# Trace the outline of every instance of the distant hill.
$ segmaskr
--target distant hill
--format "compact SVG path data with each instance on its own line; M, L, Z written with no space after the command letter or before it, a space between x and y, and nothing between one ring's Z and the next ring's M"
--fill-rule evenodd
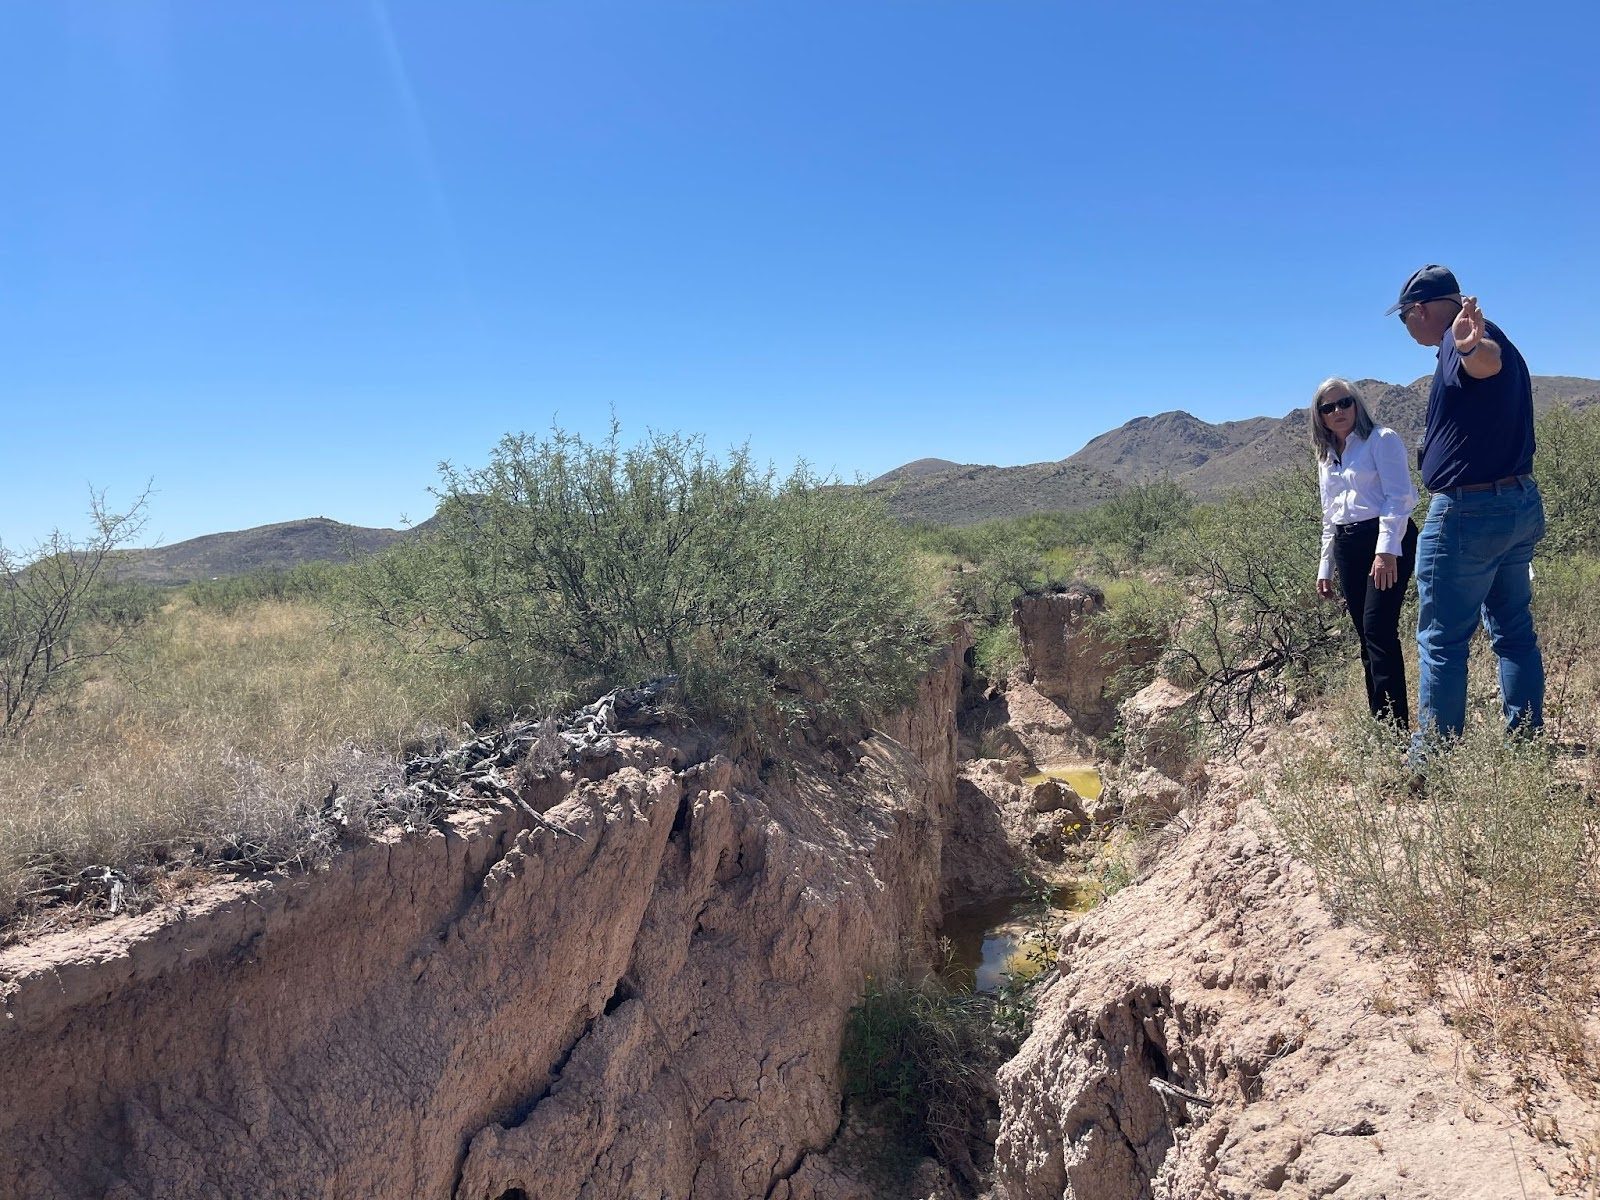
M123 575L147 583L169 585L275 568L286 569L307 561L344 561L353 554L370 554L411 536L423 527L408 531L351 526L323 517L266 525L245 530L206 535L164 547L127 551L123 557Z
M920 459L889 472L865 486L884 493L890 510L904 519L958 525L1040 511L1063 511L1092 506L1124 486L1170 477L1203 498L1211 496L1305 458L1310 453L1306 409L1300 406L1281 417L1259 417L1213 424L1180 410L1135 419L1094 439L1063 461L1010 467L945 464L946 460ZM1431 374L1404 386L1369 379L1358 381L1377 419L1399 431L1413 448L1419 440L1424 421ZM1535 409L1540 412L1560 403L1582 408L1600 403L1600 380L1567 377L1534 377Z
M892 483L901 480L970 469L970 465L937 458L923 458L903 465L869 482L874 485Z
M1114 476L1067 461L1008 467L958 466L953 470L904 476L891 472L864 486L867 490L883 494L891 512L907 520L956 525L971 524L1000 517L1014 517L1036 512L1062 511L1088 506L1110 497L1126 486Z

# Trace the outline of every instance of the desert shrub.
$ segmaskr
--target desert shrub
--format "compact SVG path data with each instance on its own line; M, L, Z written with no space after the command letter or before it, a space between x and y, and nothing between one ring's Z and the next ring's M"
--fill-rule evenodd
M1013 623L1007 622L980 626L974 639L974 665L980 674L991 680L1002 680L1024 660L1019 632Z
M1131 487L1092 509L1086 510L1079 544L1104 548L1121 547L1133 565L1148 563L1159 557L1160 548L1191 521L1195 507L1194 498L1176 482L1164 479Z
M1136 646L1155 647L1165 652L1186 611L1186 591L1181 582L1168 577L1149 579L1135 577L1118 581L1107 593L1107 607L1093 617L1095 632L1109 647L1106 664L1116 666L1106 685L1106 697L1114 705L1151 683L1162 664L1162 654L1129 654L1127 648ZM1177 675L1183 664L1168 657L1167 668ZM1191 687L1200 681L1193 679L1186 681Z
M1537 448L1535 468L1547 515L1547 532L1537 551L1543 559L1558 559L1573 553L1600 554L1600 408L1574 410L1563 406L1551 409L1539 417L1536 430Z
M268 568L228 577L194 581L182 589L182 595L198 608L231 614L246 606L269 600L284 601L327 601L331 599L345 564L313 560L290 568Z
M977 1181L971 1148L983 1138L986 1089L983 1064L990 1057L994 1034L990 999L949 989L933 974L917 982L869 977L861 1000L848 1014L841 1059L845 1094L887 1127L895 1142L909 1150L908 1161L929 1153L970 1182Z
M1534 584L1534 618L1546 669L1546 728L1552 735L1567 742L1594 744L1600 736L1600 561L1586 555L1537 562Z
M1170 629L1162 669L1172 679L1199 687L1198 713L1210 734L1225 747L1233 746L1258 723L1284 714L1300 699L1319 690L1335 664L1343 659L1347 621L1338 607L1318 599L1313 584L1320 539L1320 514L1313 471L1306 465L1281 471L1198 510L1168 543L1168 552L1187 596Z
M1460 740L1429 748L1421 787L1409 778L1393 727L1367 719L1352 708L1334 745L1306 742L1284 763L1271 810L1295 854L1314 868L1322 891L1335 910L1410 950L1434 984L1453 986L1468 1030L1485 1014L1498 1014L1489 1033L1507 1042L1505 1013L1519 1011L1521 1031L1544 1030L1534 1040L1548 1050L1552 1028L1572 1027L1571 1012L1588 1010L1594 954L1600 943L1600 870L1596 855L1600 826L1592 796L1565 775L1562 761L1542 738L1508 739L1491 713L1470 725Z
M153 591L115 580L118 551L142 529L143 496L124 513L114 513L97 494L90 503L94 532L81 540L56 531L28 555L19 555L0 545L0 737L19 735L44 705L75 690L91 665L115 656L120 646L156 606Z
M1000 549L1015 548L1014 552L1029 555L1047 571L1062 579L1080 573L1096 560L1116 574L1128 567L1158 561L1160 544L1189 521L1196 502L1180 485L1167 479L1129 487L1096 506L1065 512L1036 513L960 527L922 526L912 529L913 539L923 548L980 566Z
M829 487L801 467L782 480L738 450L720 461L699 438L655 433L626 448L615 430L597 445L558 429L543 439L507 436L482 470L445 469L435 532L352 567L341 607L348 617L384 631L405 649L459 665L480 677L498 673L501 702L551 706L660 674L678 674L691 709L717 717L788 728L803 717L856 716L901 704L925 661L929 626L903 533L877 502L848 490Z
M957 612L981 626L993 627L1009 623L1013 601L1020 595L1047 585L1052 580L1042 554L1027 538L1015 536L1015 531L1001 525L982 529L972 536L967 546L969 561L953 578L951 590Z

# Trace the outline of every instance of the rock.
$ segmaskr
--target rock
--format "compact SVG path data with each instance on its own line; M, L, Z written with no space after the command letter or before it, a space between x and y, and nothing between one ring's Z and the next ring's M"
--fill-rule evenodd
M1030 787L1028 799L1034 811L1040 813L1050 813L1069 808L1077 816L1082 817L1082 800L1071 786L1063 780L1046 779Z
M1152 662L1159 648L1145 643L1129 644L1105 640L1091 622L1105 608L1104 601L1096 589L1081 585L1063 592L1021 596L1013 603L1012 620L1019 633L1029 681L1046 696L1057 702L1077 730L1095 737L1109 731L1117 713L1105 693L1108 679L1125 665Z
M1474 1096L1460 1064L1472 1057L1455 1030L1418 994L1404 963L1376 956L1360 932L1337 922L1320 900L1310 871L1288 857L1248 779L1229 779L1220 798L1217 771L1211 800L1194 815L1195 823L1143 879L1063 930L1054 982L1039 998L1032 1031L1017 1056L999 1071L1001 1126L996 1146L993 1200L1255 1200L1268 1195L1360 1200L1487 1200L1585 1193L1571 1172L1571 1152L1556 1139L1542 1141L1514 1113ZM1594 1128L1594 1109L1549 1069L1540 1078L1541 1102L1563 1113L1561 1128Z
M954 823L944 839L943 897L947 908L959 908L991 898L1018 895L1020 876L1052 877L1068 846L1082 837L1089 824L1080 801L1069 785L1052 780L1024 786L1014 763L991 760L977 760L960 764L956 786Z
M1059 702L1045 695L1033 685L1014 675L1008 682L1002 712L1010 737L1021 747L1028 761L1039 763L1082 760L1096 757L1097 740L1076 725L1073 718Z
M1151 766L1131 773L1124 768L1108 778L1099 798L1085 806L1090 821L1097 825L1104 825L1125 819L1135 821L1144 827L1158 826L1170 820L1184 805L1189 790Z
M1160 677L1124 702L1119 710L1124 737L1123 766L1132 772L1151 767L1174 780L1181 780L1194 757L1192 729L1194 716L1195 694Z

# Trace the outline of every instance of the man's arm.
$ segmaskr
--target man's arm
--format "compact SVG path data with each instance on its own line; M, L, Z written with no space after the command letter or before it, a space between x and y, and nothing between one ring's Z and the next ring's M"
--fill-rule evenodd
M1452 327L1456 349L1461 358L1462 368L1469 376L1479 379L1490 378L1500 371L1502 363L1501 349L1494 340L1486 336L1484 319L1475 297L1465 297Z

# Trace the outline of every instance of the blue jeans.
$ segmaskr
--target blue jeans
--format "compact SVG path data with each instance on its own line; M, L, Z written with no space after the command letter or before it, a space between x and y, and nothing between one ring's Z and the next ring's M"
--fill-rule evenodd
M1499 679L1503 713L1508 730L1540 728L1543 719L1544 667L1532 621L1530 564L1535 546L1546 530L1544 511L1538 488L1529 475L1487 491L1443 491L1433 495L1418 542L1415 578L1418 587L1419 713L1418 745L1423 734L1460 735L1465 725L1468 651L1480 617L1499 661Z

